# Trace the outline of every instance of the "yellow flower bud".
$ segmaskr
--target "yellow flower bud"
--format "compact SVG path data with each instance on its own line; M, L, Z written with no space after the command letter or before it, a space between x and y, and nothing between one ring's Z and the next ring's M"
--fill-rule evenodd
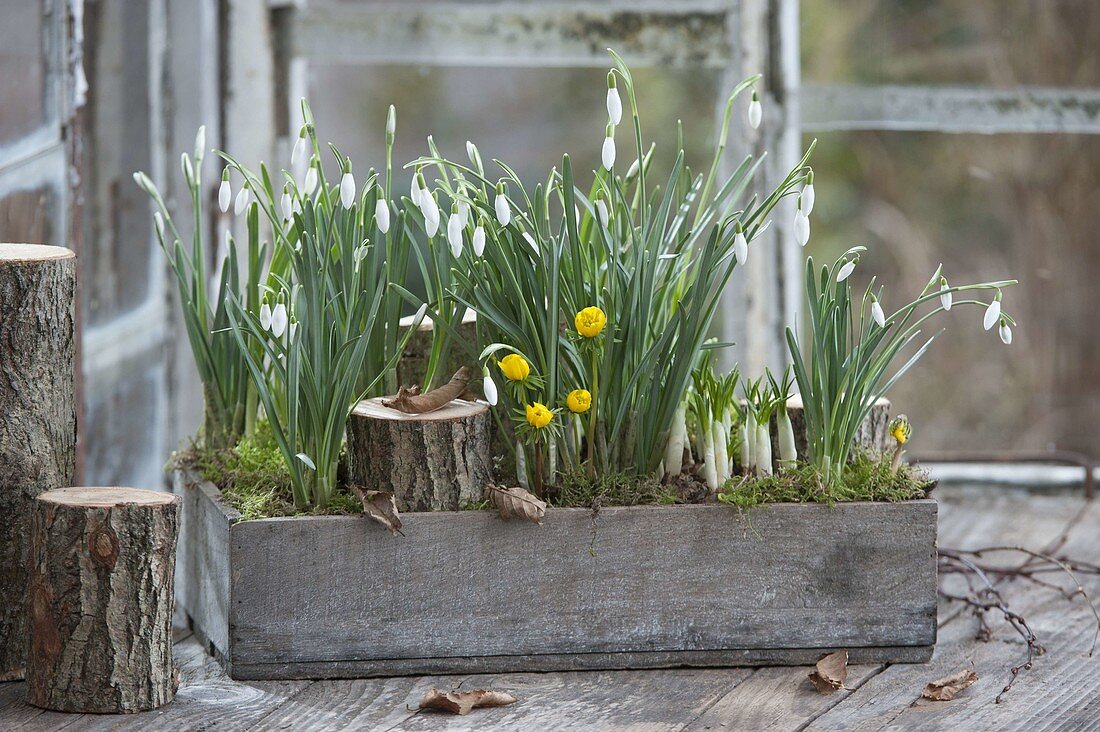
M575 318L575 326L578 332L583 336L587 338L593 338L599 335L606 325L606 315L599 307L589 306L578 312Z
M512 381L522 381L526 379L530 373L530 367L527 361L521 356L517 354L509 354L499 362L499 366L506 378Z
M536 429L541 429L547 426L553 420L553 413L543 404L537 402L526 405L526 418L528 423Z
M906 416L903 414L896 417L889 423L888 428L889 433L897 442L900 445L907 443L911 435L911 426Z
M585 413L591 408L592 402L592 398L590 392L584 389L576 389L569 393L566 400L566 404L569 410L574 413L579 414Z

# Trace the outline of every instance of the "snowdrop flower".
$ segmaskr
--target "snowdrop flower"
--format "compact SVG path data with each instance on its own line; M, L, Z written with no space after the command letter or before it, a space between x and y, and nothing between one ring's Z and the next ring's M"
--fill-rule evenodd
M383 234L387 234L390 226L390 211L388 201L381 197L376 201L375 212L375 220L378 230Z
M634 179L638 174L640 170L640 162L637 158L630 166L628 169L624 180L628 182Z
M271 333L277 338L282 337L285 332L288 325L288 317L286 307L283 303L277 303L271 313Z
M296 337L296 333L298 326L298 321L294 321L289 324L287 334L288 342L293 342Z
M419 183L420 189L418 205L424 217L426 234L430 237L434 237L438 230L440 222L440 212L434 194L427 189L421 176L417 175L420 179Z
M495 406L498 401L498 394L496 385L491 377L487 367L483 367L483 378L482 387L486 400L491 406Z
M386 140L388 145L392 145L395 137L396 125L396 111L395 107L392 103L389 107L387 115L386 134Z
M153 217L156 230L159 237L163 240L164 234L164 219L162 213L159 211L155 211Z
M762 108L758 93L754 89L748 109L748 121L750 126L754 129L758 128L762 119Z
M996 297L987 308L985 314L983 321L983 326L986 331L990 330L999 321L1001 314L1001 292L998 290Z
M815 203L814 176L812 170L807 173L806 182L802 190L801 195L804 211L807 216L812 212Z
M481 257L484 251L485 245L485 234L484 227L479 223L475 228L472 239L472 246L475 256Z
M423 321L426 316L427 310L427 303L422 303L414 315L413 320L413 329L417 328Z
M616 151L614 139L614 126L609 124L606 129L606 133L601 155L603 167L610 171L615 163Z
M501 181L497 184L495 201L494 202L495 210L498 221L501 226L507 226L511 219L511 213L509 203L505 193L505 183Z
M952 304L952 294L949 290L949 285L946 277L940 277L940 289L941 293L939 297L941 305L945 311L951 310Z
M802 246L806 245L810 236L810 223L809 218L803 210L801 196L798 201L798 206L795 217L793 228L796 241Z
M194 172L191 160L187 153L183 153L181 156L181 167L185 177L189 185L193 184L194 178Z
M265 330L270 330L272 322L272 312L270 307L266 302L261 305L259 317L261 327Z
M871 314L874 321L880 328L884 328L886 324L885 315L882 306L876 297L872 296Z
M244 184L236 196L234 203L234 215L239 216L246 210L250 199L248 185Z
M606 103L609 119L612 125L618 125L621 121L623 109L621 100L616 85L616 77L614 71L609 71L607 78L607 84L608 88L607 92Z
M742 266L746 263L748 255L748 243L741 224L738 220L736 223L736 232L733 244L734 251L737 264Z
M464 228L469 223L469 203L460 200L458 203L458 212L460 216L461 223Z
M609 211L603 197L603 192L599 191L595 205L598 219L604 227L608 227L609 217Z
M300 129L300 133L293 146L291 154L291 164L292 174L297 178L301 178L303 172L302 167L308 163L307 146L307 129L304 124Z
M463 225L457 205L452 205L452 211L447 222L447 237L452 255L456 258L461 257L463 246Z
M414 172L410 186L410 200L412 201L413 205L419 207L420 188L419 183L419 171Z
M352 171L352 166L350 160L348 160L346 169L341 179L340 186L340 198L342 206L346 209L350 209L353 204L355 199L356 187Z
M315 192L319 184L318 163L316 156L311 159L309 168L305 177L304 190L307 197L312 197Z
M836 276L836 283L842 283L851 275L855 268L858 261L858 256L853 259L854 260L849 261L842 265Z
M280 202L280 207L284 221L288 221L293 217L294 209L294 202L293 202L289 187L289 183L284 184Z
M224 168L218 194L218 201L220 210L224 213L228 211L229 206L232 199L232 194L230 182L230 176L229 167Z
M466 149L467 155L471 162L474 163L478 156L476 147L472 141L466 140Z
M531 234L527 231L523 231L522 236L529 245L535 254L539 256L540 252L538 246L535 240Z

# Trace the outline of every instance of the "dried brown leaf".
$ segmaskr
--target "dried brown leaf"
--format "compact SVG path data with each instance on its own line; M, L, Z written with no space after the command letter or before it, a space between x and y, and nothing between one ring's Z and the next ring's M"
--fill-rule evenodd
M387 407L409 414L422 414L437 410L445 406L455 399L463 398L467 391L467 386L471 378L470 369L462 365L449 382L427 392L421 393L419 387L415 386L411 388L400 387L399 392L393 399L383 399L382 404Z
M480 708L499 707L515 703L519 700L509 693L483 689L461 692L444 692L433 687L421 700L419 704L419 709L428 709L447 712L460 715L468 714L473 708Z
M488 491L490 500L503 519L522 518L540 525L547 506L546 502L520 487L501 487L489 484Z
M952 701L956 695L976 682L979 678L975 671L968 669L963 669L942 678L929 682L922 693L922 697L935 701Z
M363 507L364 514L385 527L394 535L401 533L402 524L393 493L377 490L368 490L360 486L352 485L351 490L359 497Z
M843 649L824 656L818 661L813 672L809 673L809 678L819 693L824 694L830 694L842 688L847 676L848 651Z

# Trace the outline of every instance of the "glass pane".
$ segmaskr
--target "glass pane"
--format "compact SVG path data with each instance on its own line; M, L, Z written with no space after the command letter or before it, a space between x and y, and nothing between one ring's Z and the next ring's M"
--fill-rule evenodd
M941 261L952 283L1017 277L1021 284L1004 292L1004 306L1020 321L1011 346L1002 346L995 331L983 332L979 308L955 308L943 322L949 328L920 364L897 385L891 399L914 423L913 452L943 449L1060 448L1096 454L1095 424L1100 417L1100 348L1094 314L1100 310L1100 251L1094 243L1100 224L1100 137L1021 135L950 135L931 133L861 132L821 134L813 162L818 192L810 254L831 259L853 244L868 244L870 251L854 274L861 288L873 272L886 287L886 308L919 291Z
M1100 58L1095 51L1100 32L1100 3L1075 0L880 0L803 0L801 7L802 76L806 82L971 84L1004 88L1025 85L1100 87Z
M0 199L0 241L10 242L59 245L67 244L58 240L60 234L58 227L60 202L57 190L51 186L45 185L36 188L13 192Z
M44 17L41 0L20 0L20 2L4 2L3 21L0 25L0 108L4 109L0 117L0 145L7 144L32 132L47 120L46 60L44 54Z

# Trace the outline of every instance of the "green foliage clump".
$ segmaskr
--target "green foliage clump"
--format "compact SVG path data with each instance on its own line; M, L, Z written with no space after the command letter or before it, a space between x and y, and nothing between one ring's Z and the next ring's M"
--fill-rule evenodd
M805 503L809 502L828 503L856 501L893 502L925 498L936 485L923 469L902 464L894 474L891 469L889 456L860 452L845 467L839 480L828 480L822 468L812 463L799 463L796 467L771 475L732 478L718 496L720 502L742 508L749 508L767 503L788 502Z
M639 477L626 472L616 472L593 476L582 470L576 470L563 473L553 505L563 507L582 507L669 504L676 503L678 499L676 491L670 486L664 485L655 477Z

